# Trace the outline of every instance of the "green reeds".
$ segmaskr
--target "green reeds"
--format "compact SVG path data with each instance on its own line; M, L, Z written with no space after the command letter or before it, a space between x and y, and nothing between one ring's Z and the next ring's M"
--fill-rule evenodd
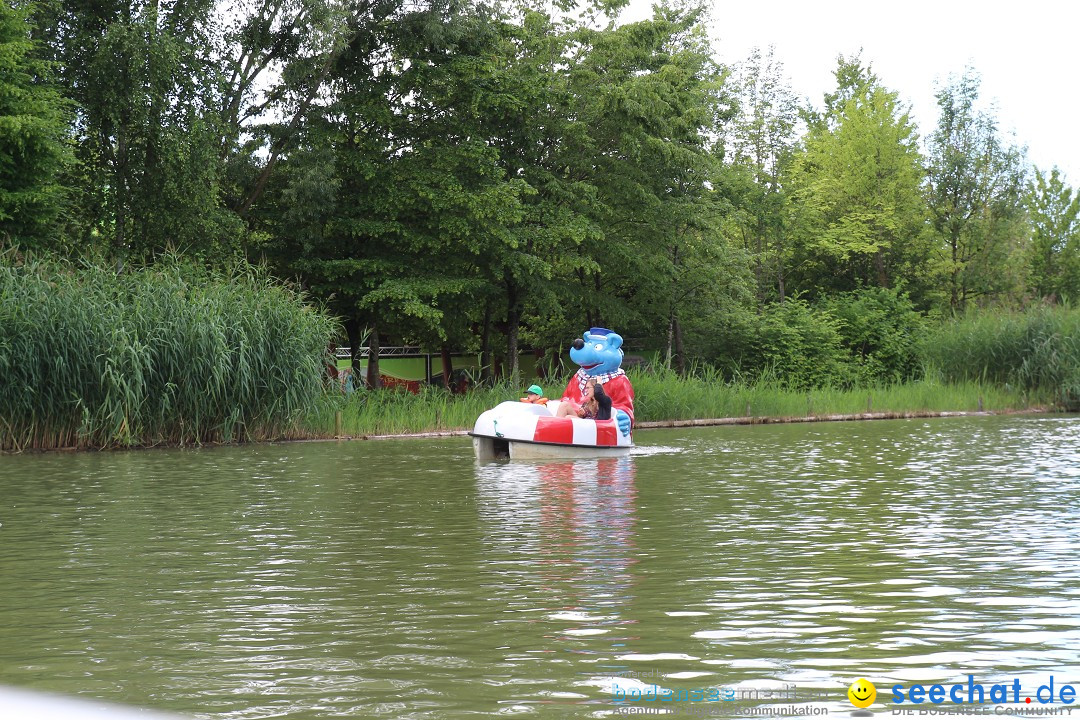
M935 377L888 386L794 390L768 376L749 382L727 382L714 370L708 367L696 369L687 377L680 377L673 372L655 371L631 373L636 395L637 420L681 420L744 417L765 417L774 418L860 414L869 412L889 413L994 410L1019 410L1038 405L1040 397L1000 386L972 381L945 383Z
M0 450L113 447L259 440L286 437L324 396L326 352L335 324L324 314L308 306L300 294L271 280L259 270L241 264L230 272L214 272L170 260L147 269L121 273L99 266L74 266L57 261L21 261L8 254L0 262Z
M1023 312L1001 310L973 312L945 323L929 333L923 342L921 352L931 372L936 371L946 382L973 381L992 383L1047 395L1061 408L1080 411L1080 309L1063 306L1038 306Z
M335 413L340 412L342 416L341 428L343 433L350 436L396 434L471 429L478 415L505 400L518 400L521 396L521 388L500 382L493 387L473 386L466 394L453 394L438 386L424 386L418 394L401 389L386 389L375 391L360 390L323 406L309 418L306 424L317 434L330 435L336 428Z

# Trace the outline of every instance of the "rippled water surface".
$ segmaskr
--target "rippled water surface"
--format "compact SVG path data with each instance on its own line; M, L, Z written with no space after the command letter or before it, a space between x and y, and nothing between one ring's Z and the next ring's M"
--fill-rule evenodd
M1080 420L1068 417L980 418L641 431L630 459L476 465L467 439L321 443L202 450L0 457L0 683L81 694L212 718L445 718L517 713L550 717L601 717L613 714L612 692L636 688L782 688L821 693L830 713L847 715L846 687L859 676L875 682L882 702L893 683L955 682L963 679L1080 682Z

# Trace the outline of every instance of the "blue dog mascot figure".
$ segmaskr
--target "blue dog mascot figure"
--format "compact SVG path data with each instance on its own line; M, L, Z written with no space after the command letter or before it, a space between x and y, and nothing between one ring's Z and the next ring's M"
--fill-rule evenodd
M613 331L603 328L594 327L583 334L582 338L574 341L570 350L571 359L580 366L576 374L571 378L561 400L580 404L585 386L589 378L596 378L612 401L613 415L623 436L629 434L634 418L634 394L632 386L621 367L623 356L622 346L623 338Z

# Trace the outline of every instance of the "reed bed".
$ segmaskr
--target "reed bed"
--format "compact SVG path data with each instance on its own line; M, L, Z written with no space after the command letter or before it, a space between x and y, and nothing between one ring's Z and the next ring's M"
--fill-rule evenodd
M1002 310L974 312L946 322L930 332L923 340L921 354L930 370L939 374L948 383L972 381L997 384L1045 394L1061 409L1080 411L1080 308L1064 306L1037 306L1022 312Z
M418 394L401 389L361 390L322 406L307 420L307 425L316 435L331 436L336 432L336 413L341 412L341 430L344 435L355 436L431 432L471 429L478 415L501 402L521 397L521 388L512 387L507 383L499 383L492 387L473 386L466 394L453 394L439 386L426 386Z
M171 260L143 270L120 273L95 265L76 266L56 261L22 261L9 255L0 259L0 403L0 451L67 448L101 448L265 440L302 434L296 423L325 401L324 381L328 342L336 330L334 321L306 303L303 296L248 265L238 265L229 272L213 272Z

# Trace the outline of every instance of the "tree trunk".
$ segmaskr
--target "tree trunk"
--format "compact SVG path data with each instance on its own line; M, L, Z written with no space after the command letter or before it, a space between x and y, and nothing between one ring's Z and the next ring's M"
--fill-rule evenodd
M879 287L885 288L889 288L889 280L885 265L884 256L884 252L879 249L875 254L875 265Z
M673 286L673 290L670 307L665 360L665 367L670 370L672 361L673 354L672 350L677 321L676 317L678 298L678 293L677 286ZM675 270L675 275L679 276L679 258L678 245L674 245L671 249L672 257L672 266Z
M447 389L451 389L451 378L453 371L452 356L448 345L443 344L441 348L441 353L443 382L443 386Z
M782 229L778 236L777 251L777 273L778 285L779 301L782 306L785 301L786 297L786 289L783 265L783 258L784 238Z
M516 305L512 305L508 310L507 347L507 360L506 364L507 376L512 384L516 386L520 383L520 377L518 340L520 319L519 311Z
M685 356L683 344L683 336L681 326L677 317L673 317L675 347L676 369L680 376L686 375L686 369Z
M367 367L367 375L366 379L368 387L372 389L377 389L382 387L381 377L379 366L380 339L377 326L373 326L369 334L368 347L369 349Z
M669 316L669 321L667 329L665 360L664 365L666 369L671 369L674 330L675 316L673 311Z
M507 287L507 342L506 375L514 385L520 384L520 372L518 358L518 341L520 321L520 307L518 290L513 280L508 278Z
M117 147L115 155L115 169L114 176L116 180L115 199L115 225L114 248L118 259L126 258L126 245L128 240L126 236L127 224L127 211L129 200L127 174L128 162L128 150L126 138L127 128L122 125L117 131Z
M491 344L491 303L486 303L482 322L481 337L481 354L480 358L481 368L481 381L489 384L493 376Z
M960 309L961 305L959 294L959 265L958 261L959 253L959 241L955 233L950 239L951 251L952 269L950 277L950 299L951 309L955 311Z
M354 387L359 387L359 379L357 371L360 366L360 346L363 341L361 335L361 327L359 319L354 313L346 316L345 322L343 323L350 349L350 372L353 378Z

